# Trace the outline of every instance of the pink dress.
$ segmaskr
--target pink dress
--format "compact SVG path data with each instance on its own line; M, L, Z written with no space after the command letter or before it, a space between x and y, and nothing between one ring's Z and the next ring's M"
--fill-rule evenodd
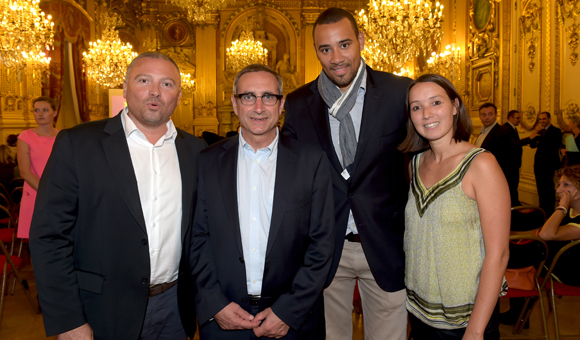
M31 172L40 179L48 160L52 150L54 142L56 137L51 137L39 136L31 130L25 130L17 137L29 145L31 168ZM29 232L37 193L26 181L24 184L19 216L17 238L29 238Z

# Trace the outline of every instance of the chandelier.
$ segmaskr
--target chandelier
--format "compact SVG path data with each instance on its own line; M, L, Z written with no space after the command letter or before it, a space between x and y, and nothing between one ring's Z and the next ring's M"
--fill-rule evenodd
M39 5L39 0L0 0L0 61L6 67L10 69L19 70L36 61L46 62L44 51L50 50L54 40L53 23L50 16L41 11ZM41 64L40 70L44 68Z
M438 2L434 3L429 0L370 0L368 4L368 16L363 9L358 14L356 19L358 24L362 29L367 37L373 40L384 52L384 62L395 70L400 70L405 64L426 51L432 50L432 46L436 46L440 43L442 35L441 23L443 6Z
M49 67L51 58L46 56L45 52L41 52L37 54L31 52L27 54L23 53L27 62L28 68L30 72L32 84L33 86L37 87L41 86L43 75L49 71Z
M201 23L211 20L211 13L226 7L230 4L235 3L235 0L171 0L174 5L187 10L188 14L188 20Z
M195 79L192 79L192 78L191 74L187 73L181 73L181 89L184 95L187 96L191 95L195 92L196 88L195 83Z
M364 48L360 55L364 58L366 64L375 70L382 71L389 71L389 64L387 60L387 55L385 51L381 50L381 46L375 41L369 38L365 40Z
M252 31L243 30L240 35L240 39L233 42L231 47L227 49L226 56L226 61L228 65L232 67L233 70L238 71L251 64L257 63L267 65L267 49L263 47L261 42L255 40Z
M102 39L95 42L89 42L90 47L88 52L83 52L84 69L88 77L94 80L99 84L104 86L113 87L120 84L124 81L127 68L131 62L138 54L133 52L131 44L123 44L120 39L116 27L121 25L122 21L116 13L102 13L101 18L101 23L104 23L104 29L102 33Z
M461 81L461 71L460 66L461 62L460 49L447 44L445 51L439 54L433 52L431 56L427 61L427 72L439 74L447 78L457 87L459 82Z

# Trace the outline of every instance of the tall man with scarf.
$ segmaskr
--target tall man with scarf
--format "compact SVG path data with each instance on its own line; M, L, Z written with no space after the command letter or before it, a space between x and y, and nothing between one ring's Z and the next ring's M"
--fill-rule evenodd
M324 150L332 165L331 172L335 207L336 241L332 267L324 294L327 335L327 340L352 339L352 326L353 292L357 277L362 301L365 339L405 339L407 320L405 306L403 237L404 231L404 209L407 199L408 186L406 181L404 156L396 149L405 137L405 106L406 90L410 79L372 70L360 56L364 43L364 34L358 31L355 20L349 12L338 8L329 8L320 15L314 25L313 33L315 50L323 70L316 80L299 88L287 96L285 121L282 132L288 136L311 144Z

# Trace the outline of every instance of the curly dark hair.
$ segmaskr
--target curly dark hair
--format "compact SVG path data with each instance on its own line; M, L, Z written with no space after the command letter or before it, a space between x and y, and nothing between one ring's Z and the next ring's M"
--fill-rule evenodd
M577 189L580 189L580 165L572 165L574 166L569 166L562 168L558 171L558 177L560 177L565 176L568 180L572 182Z

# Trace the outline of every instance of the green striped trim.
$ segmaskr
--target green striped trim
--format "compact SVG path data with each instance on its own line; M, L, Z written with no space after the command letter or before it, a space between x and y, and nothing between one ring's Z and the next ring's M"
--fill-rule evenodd
M472 148L466 155L456 168L451 173L428 189L424 187L420 180L418 168L419 168L420 159L422 154L414 156L412 163L412 171L413 175L411 183L411 188L415 198L416 206L419 216L422 218L429 205L433 202L442 194L459 184L462 180L465 174L469 168L473 159L481 153L486 152L486 149L476 148Z

